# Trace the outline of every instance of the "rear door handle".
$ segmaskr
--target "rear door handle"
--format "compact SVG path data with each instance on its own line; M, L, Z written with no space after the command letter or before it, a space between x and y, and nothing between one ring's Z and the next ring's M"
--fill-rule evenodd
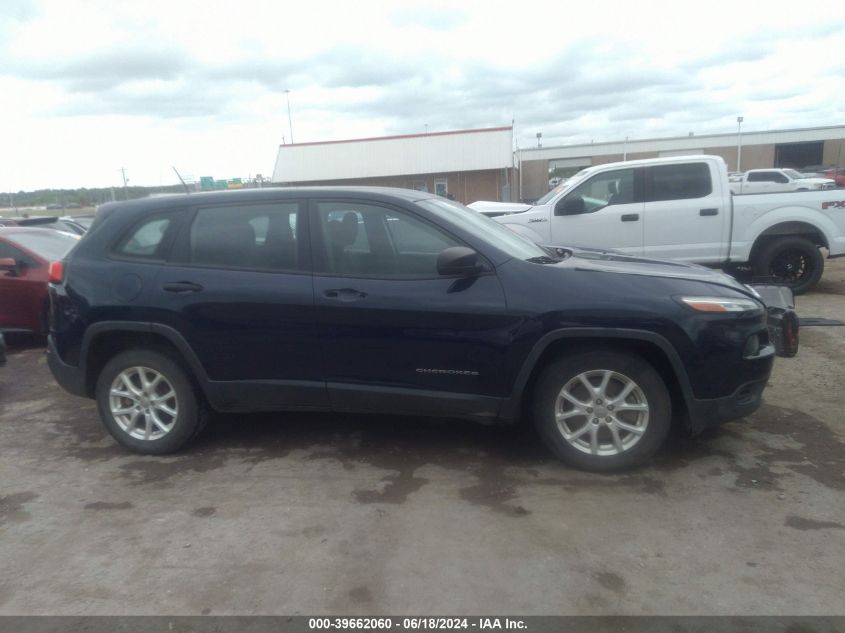
M708 208L706 209L701 209L699 213L700 213L700 216L714 216L718 215L718 209L716 208Z
M621 217L621 221L626 222L638 221L639 219L639 214L623 214Z
M204 289L202 285L187 281L181 281L177 282L167 282L162 285L162 289L168 292L179 293L199 292Z
M349 288L343 288L341 289L329 289L324 291L323 294L326 298L334 299L345 302L350 302L360 300L367 297L367 293L365 292Z

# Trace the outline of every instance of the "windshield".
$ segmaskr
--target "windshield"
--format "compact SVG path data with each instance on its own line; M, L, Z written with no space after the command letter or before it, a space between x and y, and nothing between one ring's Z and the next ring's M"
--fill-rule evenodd
M79 240L79 236L47 229L23 233L18 233L7 235L8 240L26 249L47 260L61 260L67 253Z
M790 177L794 179L798 179L807 178L805 175L793 169L784 169L783 172Z
M417 204L429 211L439 218L445 219L466 231L482 238L514 258L526 260L539 257L548 257L548 253L543 249L529 240L518 235L501 224L459 203L439 198L432 198L417 201Z
M586 174L587 170L585 169L580 171L570 178L561 183L536 201L535 205L542 205L549 202L556 196L563 191L571 187L581 181Z

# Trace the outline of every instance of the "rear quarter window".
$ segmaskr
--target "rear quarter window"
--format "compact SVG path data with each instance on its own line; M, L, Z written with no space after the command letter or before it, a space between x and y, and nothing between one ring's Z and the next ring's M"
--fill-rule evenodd
M122 237L113 250L116 255L136 259L163 260L167 258L167 250L171 242L182 212L170 212L149 216L137 223Z

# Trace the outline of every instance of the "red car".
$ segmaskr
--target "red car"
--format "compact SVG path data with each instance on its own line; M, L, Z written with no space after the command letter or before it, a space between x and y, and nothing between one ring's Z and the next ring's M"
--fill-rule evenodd
M820 174L821 177L828 178L835 180L836 186L839 187L845 187L845 168L832 168L824 171Z
M21 227L2 227L0 231L0 329L27 330L45 334L47 328L47 316L49 304L47 289L50 261L61 260L65 255L79 240L78 236L53 230Z

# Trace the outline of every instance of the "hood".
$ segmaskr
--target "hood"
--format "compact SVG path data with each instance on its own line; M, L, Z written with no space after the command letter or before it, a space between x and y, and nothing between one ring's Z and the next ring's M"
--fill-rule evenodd
M532 208L532 205L521 203L498 202L488 201L478 201L467 205L471 208L485 215L505 215L524 212Z
M757 298L749 288L725 273L698 265L666 260L656 260L630 256L613 252L573 248L564 248L572 254L564 261L577 270L592 271L679 279L702 282L722 286L751 297Z

